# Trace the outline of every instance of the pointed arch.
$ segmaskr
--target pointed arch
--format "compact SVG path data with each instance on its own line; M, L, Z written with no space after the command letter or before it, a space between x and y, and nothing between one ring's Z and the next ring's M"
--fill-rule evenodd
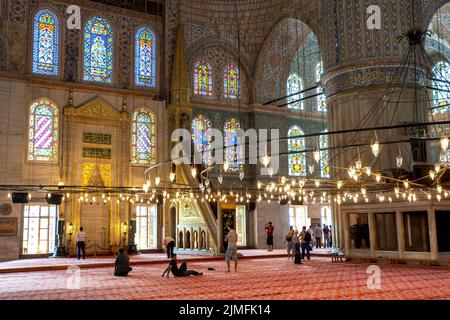
M329 151L327 150L323 150L321 151L320 152L320 172L321 178L327 179L330 178L330 164ZM321 135L319 138L319 145L320 149L326 149L330 146L329 145L328 135ZM325 130L321 133L327 133L328 131L329 130Z
M96 16L89 19L85 24L84 37L84 47L83 51L84 55L83 60L83 80L88 81L109 84L113 84L113 72L114 42L114 38L112 25L104 18L100 16Z
M59 129L59 109L57 105L48 98L43 97L36 100L30 105L29 114L28 141L28 160L33 161L58 161Z
M298 101L303 98L303 94L299 92L303 91L303 83L301 78L295 73L291 73L288 78L287 80L286 91L287 98L288 108L293 109L299 110L303 110L304 108L303 101Z
M139 109L133 113L132 121L131 152L131 162L135 165L147 165L156 163L156 143L157 139L156 116L151 112L144 109Z
M205 153L205 151L208 146L210 142L211 137L209 136L208 132L211 128L211 121L205 116L201 114L197 116L192 120L192 129L191 127L192 134L192 138L195 150L197 152L202 154L202 159L204 164L210 164L211 160L208 153Z
M137 29L135 36L135 83L137 86L152 87L156 87L156 37L154 32L149 28L144 26Z
M60 21L56 14L51 10L47 8L39 10L34 14L33 21L33 41L32 64L32 72L35 74L50 76L59 76L60 44Z
M304 135L303 131L299 126L294 126L289 129L288 134L288 151L289 153L288 158L288 162L289 176L306 176L306 155L302 152L305 148L305 139L298 137Z
M213 94L213 90L212 69L209 63L202 61L197 61L194 66L194 73L193 71L194 76L193 81L194 93L195 95L212 96Z
M226 98L237 99L240 95L240 73L239 69L236 65L232 64L230 64L224 68L224 97Z
M446 92L449 86L445 84L450 82L450 64L445 61L439 61L434 67L434 75L433 86L433 99L434 105L433 112L434 114L446 112L450 110L450 93Z
M232 118L225 121L224 126L224 143L225 151L224 149L225 156L225 160L229 165L228 172L239 172L242 168L243 150L242 146L238 146L237 130L241 130L241 126L238 120L234 118Z

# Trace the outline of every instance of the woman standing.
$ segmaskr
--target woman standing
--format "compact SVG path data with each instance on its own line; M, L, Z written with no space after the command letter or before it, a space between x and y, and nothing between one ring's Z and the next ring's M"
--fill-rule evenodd
M287 246L288 260L294 258L294 245L295 245L293 240L294 234L293 226L290 226L290 228L286 235L285 242L287 242Z

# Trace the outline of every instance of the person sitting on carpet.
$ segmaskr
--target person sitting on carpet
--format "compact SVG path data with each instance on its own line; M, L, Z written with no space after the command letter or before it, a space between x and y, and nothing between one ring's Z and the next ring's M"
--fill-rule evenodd
M180 268L178 268L177 263L176 254L174 254L168 266L162 275L163 278L167 272L167 278L169 278L169 275L171 271L174 277L183 277L192 275L196 276L204 274L193 270L187 270L187 266L186 262L183 262L180 266Z
M127 276L130 271L132 271L132 268L130 267L129 258L125 253L123 249L120 249L115 261L115 267L114 276Z

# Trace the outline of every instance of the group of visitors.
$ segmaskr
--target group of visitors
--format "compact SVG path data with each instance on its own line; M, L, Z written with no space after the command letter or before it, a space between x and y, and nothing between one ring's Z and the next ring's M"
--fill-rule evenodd
M332 246L332 230L331 225L327 226L328 225L324 224L323 229L319 223L316 228L312 229L311 225L309 231L315 240L315 247L318 248L331 248Z

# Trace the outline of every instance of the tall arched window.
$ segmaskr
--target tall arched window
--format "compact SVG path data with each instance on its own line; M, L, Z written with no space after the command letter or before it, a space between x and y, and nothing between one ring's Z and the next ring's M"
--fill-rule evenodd
M136 31L135 38L135 84L139 86L156 87L156 38L154 32L150 29L146 27L141 27Z
M225 122L224 127L224 134L225 160L229 165L228 171L233 172L238 172L241 170L242 166L243 149L242 146L238 146L237 130L241 129L240 122L233 117Z
M209 119L202 115L199 115L193 119L192 124L192 136L193 142L196 152L201 153L202 155L202 159L204 164L211 164L211 159L208 153L204 152L208 146L210 142L211 138L207 132L211 127L211 123Z
M321 111L326 112L326 98L324 94L321 94L317 96L317 101L318 111ZM320 82L321 81L321 77L323 73L323 63L321 60L316 66L316 82ZM317 87L317 93L319 93L323 91L323 87L319 87L318 89Z
M303 84L301 79L297 74L293 73L288 77L287 84L287 98L288 108L292 109L303 110L303 101L298 101L303 98L303 94L299 93L303 90Z
M438 90L433 90L433 98L434 104L433 113L443 113L450 110L450 93L444 91L448 91L448 84L446 85L445 81L450 81L450 63L442 61L435 65L434 70L434 78L437 79L433 81L433 87Z
M59 131L58 106L46 98L40 98L32 103L30 108L29 115L28 142L28 160L37 161L57 161L58 157L58 145Z
M235 99L239 97L240 93L240 85L239 68L233 64L230 64L225 68L224 73L224 97L226 98L230 98Z
M84 73L83 80L88 81L97 82L107 84L112 84L113 80L113 48L114 44L113 31L111 24L105 19L99 16L97 16L89 19L85 25L84 38L84 60L83 67Z
M209 63L204 62L199 60L194 66L194 94L198 95L211 96L213 91L212 86L212 69Z
M154 115L150 112L143 110L138 110L133 114L132 133L132 139L131 156L132 164L141 165L156 164L156 120Z
M58 76L59 72L59 57L60 35L60 23L58 18L54 12L48 9L43 9L36 12L34 16L33 39L32 73L53 76Z
M297 137L305 134L298 126L294 126L289 129L288 134L288 151L289 153L288 158L289 176L306 176L307 171L306 170L306 158L305 153L298 153L305 149L305 139Z
M325 179L330 178L330 166L329 151L327 150L323 150L321 151L320 152L320 172L321 178ZM319 139L319 141L320 149L324 149L328 148L328 135L321 135ZM326 129L323 133L324 133L328 132L327 131Z

